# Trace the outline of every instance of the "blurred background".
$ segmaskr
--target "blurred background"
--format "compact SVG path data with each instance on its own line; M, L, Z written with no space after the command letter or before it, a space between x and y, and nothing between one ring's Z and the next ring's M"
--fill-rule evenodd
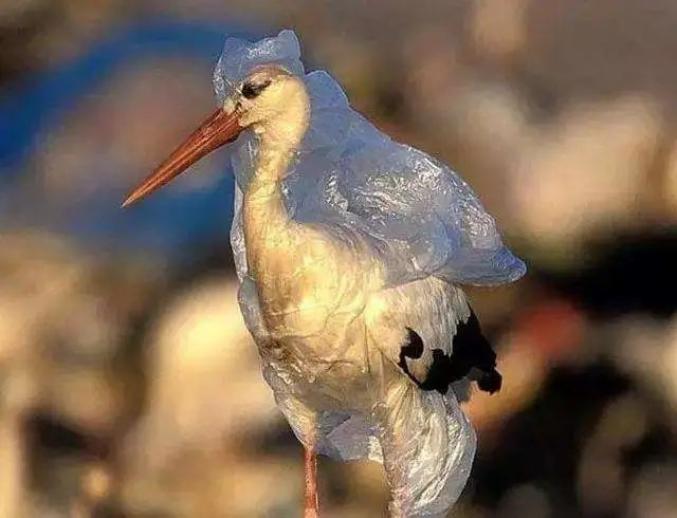
M233 202L227 150L215 154L168 189L128 211L118 210L124 194L214 107L210 74L227 35L256 38L292 27L300 36L308 68L326 68L343 84L356 107L390 134L440 157L461 172L499 222L510 246L529 263L529 275L511 287L470 291L475 308L498 351L505 388L494 397L479 393L465 407L479 431L479 450L471 479L453 515L462 518L677 517L677 275L677 66L677 4L672 0L423 0L360 1L190 0L0 0L0 518L298 517L302 491L301 450L277 410L259 372L256 352L239 316L228 237ZM367 463L340 464L323 459L320 466L321 499L325 518L383 517L386 496L381 467Z

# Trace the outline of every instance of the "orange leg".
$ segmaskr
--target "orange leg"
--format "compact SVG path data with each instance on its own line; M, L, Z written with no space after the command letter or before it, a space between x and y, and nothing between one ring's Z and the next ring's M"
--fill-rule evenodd
M317 458L314 452L304 447L304 462L305 480L304 513L303 518L318 518L319 508L317 486Z

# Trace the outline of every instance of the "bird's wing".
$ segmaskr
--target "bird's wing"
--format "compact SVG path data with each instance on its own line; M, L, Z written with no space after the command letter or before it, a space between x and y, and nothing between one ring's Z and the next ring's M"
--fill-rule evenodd
M482 333L479 323L462 290L438 278L432 276L425 279L381 290L371 295L365 309L365 320L369 340L390 362L394 364L423 391L435 391L445 394L450 384L459 398L464 399L467 394L467 378L477 381L480 389L490 392L500 389L501 377L496 368L496 354Z
M381 290L370 297L365 312L367 339L371 349L382 352L369 365L377 382L374 393L376 401L370 416L372 425L378 430L386 475L394 496L390 504L392 516L445 516L465 485L475 451L475 436L472 427L462 412L457 401L462 377L474 368L478 371L480 384L501 379L495 369L495 355L481 335L476 320L461 289L432 276L425 279ZM451 382L454 391L446 392Z
M433 275L451 282L484 285L499 284L514 281L525 273L525 265L504 246L493 218L486 212L470 187L452 170L420 150L393 141L351 108L340 86L324 71L305 75L312 101L310 130L301 148L298 161L288 177L285 186L289 205L298 219L317 223L330 222L335 226L344 226L354 229L367 239L386 267L387 285L396 285Z

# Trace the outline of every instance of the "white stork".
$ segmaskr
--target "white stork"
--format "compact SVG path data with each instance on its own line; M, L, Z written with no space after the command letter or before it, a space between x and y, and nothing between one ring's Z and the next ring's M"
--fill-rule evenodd
M289 30L254 43L229 38L214 75L219 108L126 199L124 207L159 188L218 146L237 140L232 161L237 183L231 240L240 284L239 299L245 321L259 348L264 373L279 406L305 449L306 489L305 518L317 517L316 453L345 460L368 458L383 462L391 492L389 510L392 517L443 517L462 491L469 475L475 450L475 433L457 403L467 392L468 380L475 380L480 389L492 392L501 388L495 357L459 284L491 285L514 281L525 273L525 265L502 244L493 219L487 214L468 185L450 169L421 151L391 140L351 108L341 88L325 71L304 74L297 37Z

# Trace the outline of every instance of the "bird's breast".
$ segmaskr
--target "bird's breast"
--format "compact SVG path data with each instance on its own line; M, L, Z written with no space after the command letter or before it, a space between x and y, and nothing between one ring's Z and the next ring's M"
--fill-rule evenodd
M344 314L352 319L362 311L366 303L368 276L347 254L342 253L330 239L318 233L299 227L293 236L273 236L250 247L247 242L250 273L255 281L262 312L271 333L283 335L308 335L325 332L330 320Z
M365 369L365 341L362 315L373 286L379 282L378 269L370 254L362 246L358 237L339 234L337 229L298 223L288 216L276 190L266 197L255 197L251 191L245 195L243 207L243 230L245 242L248 277L253 280L261 320L267 336L260 346L275 348L276 354L270 356L270 361L283 371L302 372L299 380L317 378L327 390L338 389L349 380L358 380Z

